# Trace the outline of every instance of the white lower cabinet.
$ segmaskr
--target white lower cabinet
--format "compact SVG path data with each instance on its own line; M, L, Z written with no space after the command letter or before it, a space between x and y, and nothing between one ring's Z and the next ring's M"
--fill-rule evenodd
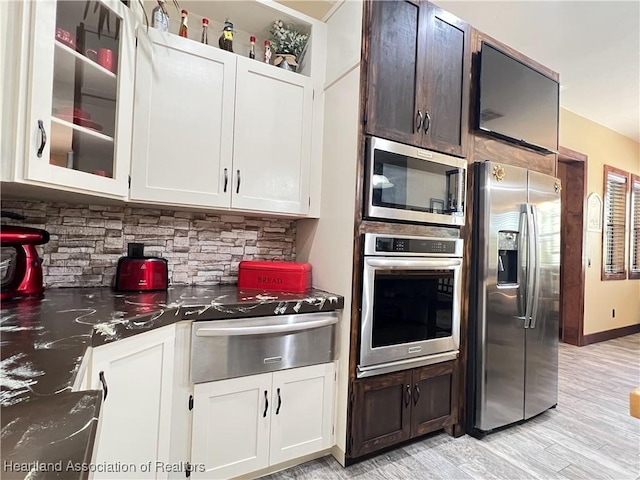
M195 385L194 396L192 445L193 479L226 479L246 474L331 447L332 441L334 382L335 364L329 363L271 373Z
M97 465L113 466L126 465L126 471L95 472L92 478L125 479L166 478L168 474L157 468L157 462L168 463L171 425L171 395L174 355L175 324L120 340L116 342L94 348L91 371L91 388L105 391L100 413L100 428L96 441L94 460ZM142 471L150 463L150 471Z

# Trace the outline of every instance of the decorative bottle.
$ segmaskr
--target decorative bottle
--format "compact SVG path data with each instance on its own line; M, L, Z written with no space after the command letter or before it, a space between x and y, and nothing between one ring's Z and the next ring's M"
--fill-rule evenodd
M270 42L269 40L265 40L264 45L264 63L271 63L271 58L272 54Z
M164 6L165 0L157 0L158 4L152 11L152 26L160 31L167 32L169 29L169 16Z
M186 10L182 10L181 13L182 19L181 17L181 22L179 30L179 36L187 38L188 36L188 11Z
M250 45L249 58L254 59L255 59L255 43L256 39L255 36L250 36Z
M231 52L233 52L233 23L228 19L224 22L223 32L219 39L219 47L224 50Z
M203 18L202 21L202 30L201 43L209 45L208 44L208 29L209 21L207 18Z

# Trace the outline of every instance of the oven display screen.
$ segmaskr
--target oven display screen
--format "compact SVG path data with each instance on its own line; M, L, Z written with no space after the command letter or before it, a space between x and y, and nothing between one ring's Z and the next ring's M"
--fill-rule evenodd
M376 252L396 252L419 253L430 253L455 254L455 241L442 240L420 239L395 238L391 237L378 237L376 240Z
M452 333L454 275L452 270L433 270L417 271L413 270L395 271L376 271L375 276L372 339L372 348L446 337L450 337Z

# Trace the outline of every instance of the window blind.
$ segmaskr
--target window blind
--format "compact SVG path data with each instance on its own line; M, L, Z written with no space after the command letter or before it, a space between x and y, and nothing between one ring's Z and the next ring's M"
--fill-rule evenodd
M628 187L628 175L624 172L605 165L604 205L603 260L603 280L626 279L625 256L627 191Z
M631 178L631 211L630 240L629 244L630 248L629 277L630 278L640 279L640 176L632 175Z

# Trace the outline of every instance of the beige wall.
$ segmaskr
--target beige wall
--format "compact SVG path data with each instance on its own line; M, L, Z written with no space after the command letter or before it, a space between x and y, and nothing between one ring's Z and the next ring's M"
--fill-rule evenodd
M586 269L584 335L640 323L640 280L601 281L602 243L602 236L600 232L587 232L585 256ZM560 145L588 155L588 194L595 192L603 196L603 166L607 164L640 175L640 144L631 139L567 110L561 109L560 120ZM615 318L612 318L612 309L615 309Z

